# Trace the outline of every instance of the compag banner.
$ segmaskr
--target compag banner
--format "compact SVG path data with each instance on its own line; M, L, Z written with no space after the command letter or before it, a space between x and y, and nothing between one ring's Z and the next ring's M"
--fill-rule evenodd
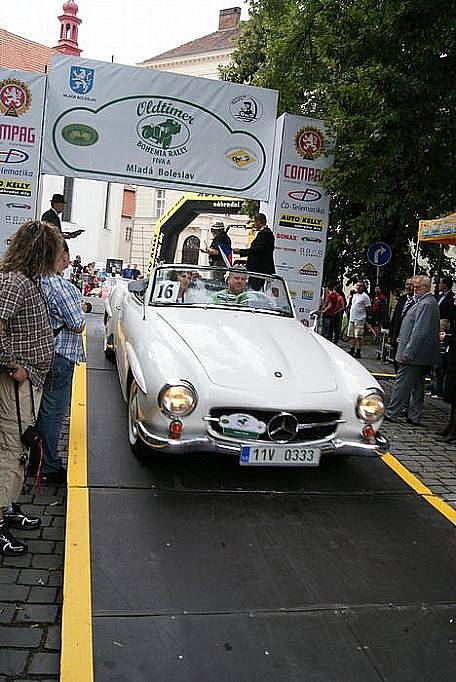
M172 189L262 199L268 199L271 171L277 100L276 91L146 69L57 55L53 57L50 75L42 169L44 173L153 186Z
M277 121L271 194L276 197L263 207L275 236L275 247L274 256L277 274L282 276L287 281L298 318L308 325L310 312L319 308L325 254L329 211L329 198L325 193L321 183L323 170L333 164L332 144L323 121L284 113Z
M45 87L45 75L6 69L0 69L0 257L5 252L11 236L23 222L35 218L38 187L40 150Z

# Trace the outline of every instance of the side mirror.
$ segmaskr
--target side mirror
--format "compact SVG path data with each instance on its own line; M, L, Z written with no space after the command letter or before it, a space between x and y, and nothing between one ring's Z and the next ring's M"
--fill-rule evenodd
M310 317L312 321L312 325L311 327L312 331L313 331L317 332L318 324L318 320L320 319L321 315L319 310L315 310L310 312Z

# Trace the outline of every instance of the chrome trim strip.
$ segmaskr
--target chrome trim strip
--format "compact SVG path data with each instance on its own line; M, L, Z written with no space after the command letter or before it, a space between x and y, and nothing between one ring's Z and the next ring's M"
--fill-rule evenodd
M234 442L224 442L212 437L193 438L178 440L172 440L150 433L139 420L137 423L138 433L144 443L154 449L171 453L209 452L239 455L241 450L241 444ZM308 448L312 447L319 448L323 454L360 455L367 455L376 452L380 454L389 452L389 442L387 438L377 432L374 442L354 441L344 441L337 438L325 439L317 441L298 443L284 443L292 447L299 447ZM251 441L252 446L266 444L271 447L271 442Z

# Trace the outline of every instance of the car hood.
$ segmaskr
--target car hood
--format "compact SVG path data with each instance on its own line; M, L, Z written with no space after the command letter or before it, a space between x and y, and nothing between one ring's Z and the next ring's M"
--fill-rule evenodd
M226 310L169 308L160 311L159 315L183 341L201 365L211 382L219 386L273 395L280 390L297 397L301 393L320 393L337 391L338 386L334 376L334 370L327 354L312 334L294 319L259 313Z

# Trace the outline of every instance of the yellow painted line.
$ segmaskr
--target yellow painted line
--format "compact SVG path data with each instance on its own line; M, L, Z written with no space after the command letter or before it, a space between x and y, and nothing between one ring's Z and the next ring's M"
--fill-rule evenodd
M372 375L375 377L386 378L386 377L390 378L394 378L398 375L394 374L396 373L392 374L384 373L372 372Z
M89 508L89 490L87 486L86 393L86 364L81 364L75 368L75 374L73 383L68 460L68 480L65 551L60 674L60 682L93 682L92 613Z
M437 496L391 454L389 453L380 456L384 463L392 469L395 473L427 502L438 511L452 523L456 526L456 511L439 497Z

